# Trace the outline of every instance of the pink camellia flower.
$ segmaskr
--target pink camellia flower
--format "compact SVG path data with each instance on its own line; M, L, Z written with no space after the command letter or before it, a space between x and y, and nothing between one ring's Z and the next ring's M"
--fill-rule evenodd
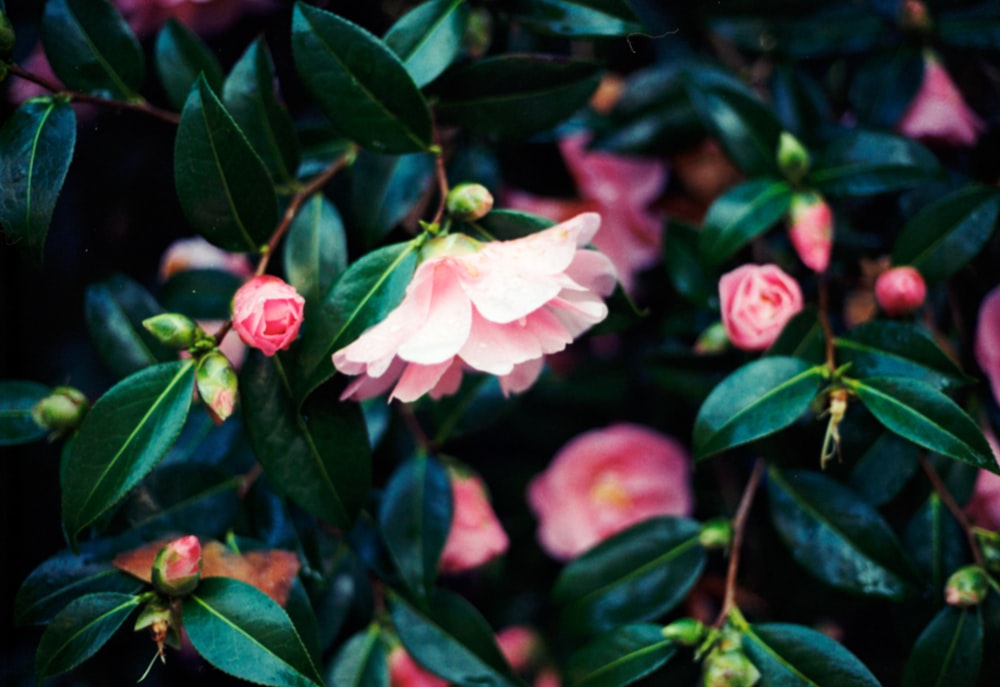
M659 515L686 515L691 512L693 501L689 482L690 460L687 452L678 441L639 425L621 423L579 435L562 448L545 471L533 479L528 488L529 505L539 519L538 538L543 549L555 558L562 560L573 558L606 538L643 520Z
M792 244L803 263L815 272L823 273L828 267L832 249L833 215L830 207L818 193L797 193L793 196L788 213L789 235Z
M239 288L233 297L233 326L245 344L260 349L266 356L273 356L277 351L287 349L295 339L302 321L305 300L293 287L276 276L262 275L253 278Z
M497 644L510 666L517 672L526 672L536 663L541 656L541 649L542 641L537 631L524 625L512 625L498 632L496 636Z
M485 488L480 478L474 475L464 475L452 470L450 475L453 499L453 511L450 531L442 553L439 567L442 573L457 573L475 568L504 553L508 549L509 541L492 508Z
M196 536L190 535L171 541L158 552L154 560L151 576L152 583L158 591L173 596L178 596L190 593L196 587L201 576L202 566L202 550L200 542Z
M1000 475L980 468L972 495L964 510L972 522L981 527L992 530L1000 530ZM993 458L1000 463L1000 447L993 432L986 428L984 434L992 451Z
M198 33L213 33L225 28L231 24L240 16L252 11L266 10L274 5L274 0L113 0L135 33L141 36L155 32L165 23L167 19L173 17Z
M902 117L898 125L899 132L913 138L955 146L973 146L986 128L985 124L968 105L937 56L928 50L924 56L924 72L921 86Z
M215 246L199 236L176 240L170 244L161 257L159 269L160 281L166 281L176 273L188 270L217 270L229 273L242 278L249 277L252 273L252 267L247 256L239 253L231 253Z
M341 373L361 376L346 388L341 398L368 398L394 387L390 397L412 402L427 392L435 398L457 391L464 367L498 376L504 393L525 391L540 374L543 356L563 350L573 339L608 315L602 297L612 292L615 281L613 265L602 253L584 248L600 227L600 217L594 213L585 213L545 230L517 240L481 243L459 233L429 240L422 250L421 260L400 304L384 320L365 331L355 342L333 353L333 363Z
M1000 285L989 292L980 304L975 335L974 353L978 364L989 380L994 399L1000 404Z
M918 270L909 266L901 266L888 269L879 275L875 283L875 295L880 308L888 315L894 317L910 314L922 305L926 297L926 283Z
M402 645L398 645L390 653L388 658L390 687L449 687L447 681L427 671L416 663Z
M505 191L504 202L508 207L561 221L585 211L597 212L602 216L603 229L593 240L593 245L610 258L625 290L631 293L634 289L636 274L660 261L663 217L647 208L662 192L667 176L667 166L660 161L624 157L604 152L585 150L590 135L575 135L560 140L559 145L565 163L576 184L580 198L573 200L542 198L514 189Z
M720 277L719 288L723 327L733 345L744 350L762 350L771 345L778 337L787 321L803 308L803 297L798 283L777 266L772 264L758 265L748 263Z

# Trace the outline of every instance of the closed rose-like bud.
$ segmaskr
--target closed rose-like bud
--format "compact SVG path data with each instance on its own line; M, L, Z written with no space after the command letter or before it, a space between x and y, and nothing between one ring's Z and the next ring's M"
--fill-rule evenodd
M795 136L784 130L780 135L776 157L780 169L788 179L794 182L800 181L810 169L811 161L808 152Z
M989 584L986 572L977 565L968 565L954 572L946 582L945 593L945 599L948 604L961 607L978 605L984 600L989 589Z
M918 270L909 266L893 267L879 275L875 283L875 291L876 299L881 309L888 315L894 317L908 315L922 306L926 297L926 283Z
M733 345L744 350L761 350L767 348L777 339L788 320L803 308L802 294L798 283L776 265L770 264L762 265L746 264L720 277L719 290L723 324Z
M671 623L664 627L661 631L662 636L666 639L670 640L682 646L691 647L699 645L704 639L706 634L706 627L702 622L693 618L682 618Z
M446 207L449 213L457 219L465 221L474 221L480 219L490 212L494 203L494 199L490 191L480 184L474 183L464 183L456 186L449 191L446 198Z
M741 650L720 652L712 652L705 660L703 664L703 687L751 687L759 681L761 676L757 668Z
M815 272L824 272L828 267L832 249L833 219L831 208L818 193L809 192L794 194L788 212L789 236L794 249L804 264Z
M273 356L280 350L287 349L295 339L302 323L305 300L293 287L277 277L265 275L255 277L244 284L238 289L233 298L233 327L245 344L260 350L267 356Z
M161 593L171 596L182 596L190 593L196 588L201 576L202 554L200 542L196 536L190 535L172 541L162 548L157 554L154 560L151 577L154 588Z
M705 523L702 527L699 534L699 543L703 548L711 550L726 549L732 544L733 532L732 526L729 520L725 518L716 518Z
M89 409L89 404L85 395L77 389L66 386L61 386L53 389L51 394L38 402L31 410L32 417L37 424L53 432L58 436L79 426Z
M199 360L196 375L196 383L199 396L205 404L216 424L220 424L228 418L233 412L237 395L238 377L230 361L220 351L216 350L205 355Z
M197 338L198 326L193 320L184 315L177 313L165 313L143 320L142 325L160 342L167 346L179 349L185 349L191 347Z

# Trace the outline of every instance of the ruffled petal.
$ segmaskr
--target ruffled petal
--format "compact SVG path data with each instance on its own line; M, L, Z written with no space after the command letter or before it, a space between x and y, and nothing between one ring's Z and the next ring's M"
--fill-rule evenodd
M397 350L398 356L409 362L430 365L440 363L452 359L468 340L472 317L471 304L456 275L456 270L462 270L455 260L448 258L436 262L427 272L432 275L430 306L422 322L409 322L411 332L399 346Z
M389 400L397 399L404 402L413 402L433 389L439 383L443 376L454 362L450 359L441 363L430 365L423 365L415 363L407 364L397 384L393 390Z

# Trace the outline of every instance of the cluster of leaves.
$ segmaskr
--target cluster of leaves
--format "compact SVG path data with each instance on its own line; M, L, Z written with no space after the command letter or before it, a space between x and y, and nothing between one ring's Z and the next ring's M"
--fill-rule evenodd
M67 175L77 146L76 102L97 102L176 122L172 164L178 207L190 229L220 247L267 261L280 254L280 271L307 299L303 335L287 353L249 356L239 377L241 413L217 428L191 398L196 365L152 340L141 321L165 311L225 320L237 278L213 270L180 273L156 292L120 273L89 285L81 303L91 340L114 379L63 442L58 483L67 549L41 564L22 584L14 606L19 625L45 625L34 666L40 680L84 665L151 598L142 583L114 566L115 554L175 533L230 540L238 550L284 547L303 562L285 609L243 581L210 577L180 602L186 636L204 660L236 678L268 685L387 684L386 652L398 641L423 665L454 684L524 685L497 647L493 632L502 624L531 622L546 631L550 652L568 685L689 684L727 641L748 657L767 685L979 684L1000 670L982 646L1000 631L1000 593L967 608L944 605L944 580L970 562L989 566L989 536L967 542L968 524L950 506L967 500L978 469L1000 471L979 425L997 406L967 372L970 342L962 321L991 286L1000 192L984 182L997 172L977 157L930 149L890 131L919 85L927 43L961 64L986 65L973 78L987 79L1000 47L996 2L931 5L933 33L900 31L894 3L811 3L800 8L663 9L659 3L617 0L530 0L492 3L429 0L394 18L381 38L347 16L300 1L281 11L290 54L275 61L264 38L255 39L227 69L196 33L172 20L144 47L108 0L47 0L37 28L62 90L23 102L0 126L0 226L28 261L41 262ZM455 398L403 407L342 402L330 357L400 302L425 236L416 226L448 180L545 186L545 180L517 178L518 158L539 152L567 122L593 129L595 148L669 158L705 136L716 140L743 177L690 222L668 222L662 266L643 276L645 318L617 297L604 332L619 336L619 354L583 356L568 377L547 374L524 399L504 401L492 380L468 379ZM619 418L646 423L692 441L697 466L698 518L657 517L620 533L562 567L538 558L523 501L524 482L572 434ZM753 254L797 272L812 301L763 357L694 354L691 343L718 317L717 277ZM515 543L508 557L467 583L437 575L453 506L443 450L482 470ZM919 268L933 290L926 322L878 319L851 328L834 310L860 281L860 259L880 255ZM730 563L742 561L739 586L761 598L723 607L718 626L682 642L667 629L720 579L713 520L737 511L723 484L764 482L768 517L737 517ZM798 266L780 227L794 193L809 188L831 200L837 220L834 263L818 278ZM0 383L0 444L35 443L51 431L31 411L55 390L37 382ZM608 63L629 73L621 96L607 115L586 108ZM522 235L547 225L542 219L497 209L482 221L494 236ZM820 470L825 412L832 392L846 393L848 413L824 425L838 440L840 460ZM783 132L792 132L810 151L809 171L790 175L775 156ZM150 53L165 104L161 109L142 96ZM290 113L276 92L276 80L306 103ZM872 634L895 631L899 646L865 647ZM844 645L815 629L822 620L838 625ZM580 44L593 48L596 61L564 56ZM649 48L642 58L628 51L633 41ZM961 308L947 299L961 285Z

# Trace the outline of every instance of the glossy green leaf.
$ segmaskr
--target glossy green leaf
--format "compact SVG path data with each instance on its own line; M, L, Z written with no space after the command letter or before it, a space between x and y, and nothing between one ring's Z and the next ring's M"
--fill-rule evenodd
M342 687L390 687L389 675L385 645L381 637L381 632L378 626L373 624L348 639L338 651L326 673L326 684Z
M850 380L849 386L869 411L888 429L922 447L960 461L1000 474L1000 469L980 428L956 403L936 389L920 381L904 377L873 377L860 380Z
M174 178L180 204L189 222L206 239L224 249L234 251L255 252L266 243L277 223L277 202L272 181L261 159L253 149L244 134L204 79L200 77L193 87L182 112L174 150Z
M45 97L27 100L0 126L0 224L6 241L10 243L22 242L35 260L40 263L53 213L74 153L76 133L76 118L72 107L65 101Z
M776 356L757 360L738 369L713 389L700 408L694 426L694 453L697 460L769 435L793 423L808 407L823 381L823 367L812 365L796 358Z
M811 5L808 12L768 15L763 12L750 12L743 15L724 16L711 22L712 28L741 49L757 55L765 51L803 60L814 60L818 58L834 58L846 55L869 52L885 40L887 32L885 18L868 6L857 6L847 3L832 3L823 5Z
M493 687L514 687L523 684L512 672L495 641L492 628L477 610L466 600L453 592L439 589L434 591L427 601L426 607L418 607L396 593L387 590L390 611L395 628L407 651L415 660L433 673L452 683L461 684L489 685Z
M160 295L164 309L170 312L179 312L193 319L228 320L231 314L232 300L236 290L241 286L245 279L230 272L217 269L187 269L174 273L163 286ZM210 327L206 333L215 334L215 330Z
M204 74L207 83L212 90L217 92L223 85L223 68L214 54L197 35L177 19L170 17L157 35L154 52L156 69L168 99L173 107L179 110L183 107L193 86L200 75Z
M450 529L453 509L451 483L447 471L434 459L420 456L405 463L394 473L386 487L380 506L378 517L385 544L403 580L419 599L426 597L436 577L438 562Z
M570 656L565 670L568 687L617 687L630 684L652 673L672 658L677 650L673 642L664 638L659 625L633 624L618 627L600 635Z
M290 226L284 245L283 262L287 279L308 302L318 302L347 267L347 246L344 226L337 208L323 194L316 194L304 203Z
M513 210L499 209L492 211L479 220L476 224L486 230L489 235L499 240L510 240L527 236L551 227L556 224L553 220L533 214Z
M817 364L825 363L825 340L816 307L811 305L806 307L787 321L780 335L767 350L767 356L789 356Z
M1000 195L994 187L971 185L957 190L924 207L907 222L895 243L892 258L894 265L909 265L917 268L928 283L933 284L944 280L969 263L982 249L994 233L1000 211Z
M371 478L371 459L367 431L358 404L340 402L324 395L315 395L309 398L300 412L293 396L287 368L281 357L254 355L247 360L241 373L240 386L248 436L258 458L277 488L315 516L338 528L347 529L366 500Z
M525 137L558 124L584 106L600 82L601 68L594 63L543 55L501 55L481 59L451 70L434 83L433 91L440 101L435 109L441 120L457 123L472 132L501 138Z
M859 66L848 91L849 101L860 122L868 126L891 130L900 121L922 82L924 65L921 51L910 44L904 43L892 51L879 51L873 54Z
M418 5L398 19L385 35L384 42L399 58L417 86L423 87L440 75L456 58L460 52L470 13L466 0L431 0Z
M798 63L789 61L776 64L769 81L771 100L775 113L786 129L801 139L809 140L812 133L820 130L834 120L832 109L823 86L808 70Z
M919 447L890 431L883 431L874 442L870 443L864 453L859 456L850 475L849 484L860 495L872 505L879 506L889 501L897 495L917 471Z
M222 88L221 95L225 107L275 180L280 183L286 184L294 181L299 162L299 142L291 117L286 108L279 102L275 90L275 70L269 50L263 38L258 38L249 46L240 59L233 67Z
M140 45L117 8L108 0L47 0L41 24L41 34L46 56L54 72L67 87L79 91L94 92L125 100L135 99L144 79L144 56Z
M39 424L33 419L31 411L36 404L50 394L50 388L37 382L14 380L0 381L0 446L9 446L32 442L45 437L49 430Z
M381 152L396 153L427 151L432 143L431 118L427 103L401 61L384 43L364 29L332 13L298 2L294 11L292 29L292 52L299 75L328 118L348 137L362 146Z
M640 33L644 30L627 2L623 0L521 0L518 4L518 10L515 16L516 20L531 30L541 33L575 38L625 36L629 34Z
M893 531L876 510L850 489L823 474L807 471L783 471L771 467L769 475L768 489L772 522L794 558L803 568L830 585L864 595L898 600L914 592L915 573Z
M974 4L966 7L949 6L947 12L942 11L935 19L935 36L946 44L958 47L994 50L1000 43L1000 20L993 5L987 2Z
M561 608L560 624L565 632L578 634L605 630L619 624L651 620L667 613L681 601L699 578L705 564L705 552L698 542L699 523L685 518L659 517L644 521L607 539L569 563L558 577L553 592L553 601Z
M95 654L110 638L140 603L140 597L112 592L102 592L83 596L74 600L55 616L41 637L35 657L35 671L39 681L71 670Z
M936 492L932 492L911 519L904 532L904 542L913 560L929 583L929 588L936 593L943 589L948 576L966 562L965 539L960 526L945 506Z
M662 253L668 275L673 286L678 292L697 305L706 306L718 297L717 281L703 263L699 248L700 232L697 228L689 224L671 219L666 228Z
M717 198L709 208L704 219L699 244L702 256L711 264L721 264L754 238L764 233L786 214L791 201L793 191L787 182L769 178L757 178L742 183L730 189Z
M757 687L879 687L880 683L864 664L844 647L825 634L803 626L783 623L768 623L748 626L743 631L743 649L762 675Z
M420 200L424 198L434 180L436 166L434 156L429 154L415 154L395 156L363 151L357 157L351 169L351 213L356 223L362 230L367 245L374 246L379 245L393 228L413 212Z
M124 379L102 396L88 412L66 457L63 468L62 519L70 540L73 544L82 530L119 501L164 457L183 427L191 401L195 366L192 360L156 365Z
M227 674L258 684L279 687L315 687L323 682L298 633L285 611L266 594L247 584L231 578L214 577L202 580L193 594L183 599L182 610L185 629L193 647L204 659Z
M915 141L893 135L861 130L846 134L835 140L815 156L811 173L807 174L806 182L824 195L830 197L870 195L903 189L937 179L943 174L938 161L930 151Z
M974 687L979 684L978 679L983 657L983 646L984 632L982 616L978 607L962 608L946 606L935 617L918 638L905 667L902 687Z

